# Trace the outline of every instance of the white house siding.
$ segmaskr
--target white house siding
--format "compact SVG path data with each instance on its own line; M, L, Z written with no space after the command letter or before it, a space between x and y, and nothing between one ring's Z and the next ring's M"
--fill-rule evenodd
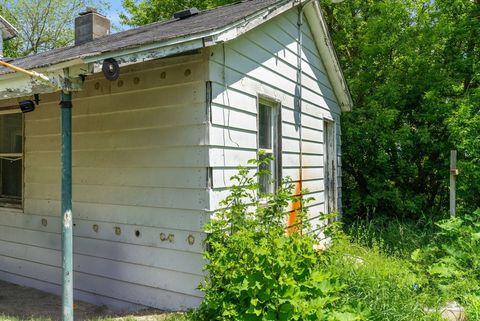
M181 57L123 67L119 81L110 82L101 75L88 77L83 92L73 94L73 201L74 223L74 278L75 298L116 308L136 309L143 305L172 310L179 310L197 306L201 301L201 294L196 288L202 278L202 259L204 212L208 205L207 184L208 151L206 146L207 132L205 101L206 97L206 66L203 54ZM24 211L0 208L0 279L57 293L61 291L60 212L60 121L59 94L41 96L42 101L35 111L25 115L24 198ZM165 236L173 235L172 241L161 239L161 232Z
M340 145L340 109L328 78L306 19L302 29L303 37L301 78L302 82L302 108L301 123L302 129L303 170L300 176L300 134L298 117L295 117L295 103L297 87L298 57L298 41L297 10L293 9L275 18L234 40L213 48L210 55L209 72L212 83L212 94L210 136L210 164L213 173L210 210L214 211L227 192L226 188L230 183L230 177L235 173L238 165L246 165L247 160L255 158L257 153L257 95L264 95L282 102L282 150L283 176L289 176L298 184L302 178L302 187L309 190L309 195L315 199L310 204L310 216L315 216L325 211L324 192L323 123L324 119L335 120L337 138L338 194L340 195L341 180Z

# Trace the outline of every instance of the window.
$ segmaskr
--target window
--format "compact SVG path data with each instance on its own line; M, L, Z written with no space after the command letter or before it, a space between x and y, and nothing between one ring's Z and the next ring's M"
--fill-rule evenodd
M280 111L281 109L278 103L274 101L261 98L259 101L258 110L258 144L259 152L263 151L262 155L258 157L272 157L275 159L268 164L261 165L260 170L269 170L271 174L271 180L267 175L259 176L259 193L273 193L278 184L281 179L281 122Z
M324 120L323 126L324 126L324 163L325 172L324 177L325 187L324 191L325 195L325 209L326 213L332 213L338 209L337 202L337 170L336 165L337 155L335 133L335 122L328 120Z
M0 206L7 207L21 207L22 203L22 172L23 167L22 163L23 157L23 128L22 124L23 115L20 113L10 113L6 114L0 114Z

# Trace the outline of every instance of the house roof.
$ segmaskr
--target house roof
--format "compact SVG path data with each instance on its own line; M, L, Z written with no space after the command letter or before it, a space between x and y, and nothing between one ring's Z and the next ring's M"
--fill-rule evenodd
M25 69L33 69L47 66L78 58L88 57L119 50L141 47L150 44L162 42L173 39L191 36L197 34L221 29L234 23L242 20L263 9L267 8L273 4L286 1L272 0L248 0L233 4L222 6L210 10L202 11L198 14L188 18L182 19L173 19L166 21L153 23L125 31L116 33L98 38L82 45L61 48L14 60L9 63ZM12 72L4 68L0 68L0 75Z
M0 68L0 99L26 96L36 93L54 92L59 90L68 91L81 90L83 76L101 71L103 60L113 57L121 66L170 56L218 44L232 40L267 21L297 6L304 6L304 12L312 31L317 46L341 109L347 111L352 109L352 100L332 43L329 35L328 28L322 15L318 1L306 0L244 0L239 2L204 11L185 19L174 19L150 24L129 30L101 37L81 45L61 48L14 60L9 63L24 69L39 71L46 74L50 80L46 83L41 79L36 79L15 73L5 68Z

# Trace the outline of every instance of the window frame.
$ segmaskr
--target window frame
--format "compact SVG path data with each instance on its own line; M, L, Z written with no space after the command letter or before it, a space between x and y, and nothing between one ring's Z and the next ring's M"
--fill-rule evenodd
M338 178L337 159L338 155L337 144L337 123L332 119L324 117L323 122L323 133L324 155L324 188L325 212L330 213L338 210L338 184L337 180Z
M24 191L25 187L24 180L25 164L24 166L25 156L25 116L16 106L14 107L0 108L0 117L7 115L16 114L21 114L21 125L20 127L22 148L20 153L4 153L0 151L0 159L14 159L17 161L21 161L21 168L20 179L21 193L19 203L11 201L7 198L3 198L0 194L0 209L18 210L23 211L24 205ZM0 174L0 179L2 179L2 174Z
M260 151L264 151L268 154L271 154L274 158L270 165L271 177L272 183L271 181L267 189L267 193L273 193L280 186L282 177L282 119L281 115L282 109L282 105L280 100L264 95L258 95L257 100L257 158L259 159L260 155ZM270 132L272 148L268 149L260 148L260 134L261 130L260 117L260 110L262 105L268 108L272 108L272 112L270 114ZM258 178L259 188L258 192L260 193L262 189L260 178Z

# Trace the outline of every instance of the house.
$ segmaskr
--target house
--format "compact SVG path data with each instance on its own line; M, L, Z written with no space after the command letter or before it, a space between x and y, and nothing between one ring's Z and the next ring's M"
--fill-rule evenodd
M204 225L226 194L230 179L239 164L245 165L263 149L276 157L271 166L276 178L290 176L296 183L298 193L306 187L314 200L310 205L311 215L341 209L340 113L352 109L352 102L317 1L250 0L201 12L189 9L170 21L156 23L109 35L109 21L92 9L84 13L76 21L76 45L10 61L13 65L49 76L50 82L4 68L0 69L0 189L0 279L60 294L62 281L60 194L60 92L73 92L73 258L75 298L117 309L138 309L146 306L170 310L181 310L198 306L203 295L196 288L203 278ZM36 101L33 112L20 114L19 101ZM261 190L272 190L273 186L263 182Z

